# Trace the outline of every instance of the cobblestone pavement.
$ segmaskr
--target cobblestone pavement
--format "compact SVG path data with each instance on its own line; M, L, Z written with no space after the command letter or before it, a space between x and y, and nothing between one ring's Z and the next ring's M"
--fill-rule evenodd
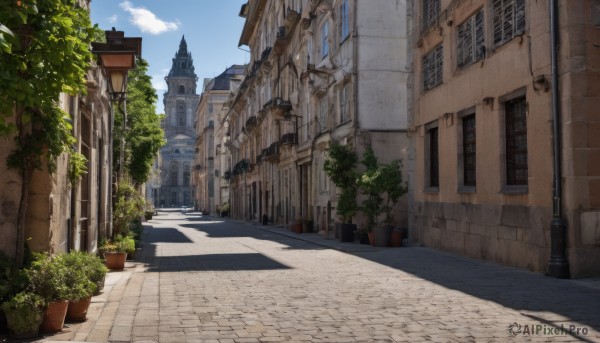
M105 293L94 301L87 323L73 325L63 333L46 338L44 342L73 340L99 342L201 342L205 343L282 342L430 342L582 341L600 342L600 289L577 281L552 279L536 274L422 248L381 248L325 241L317 235L297 235L278 228L219 221L215 218L170 213L155 217L145 231L144 248L124 272L109 273ZM509 334L510 324L522 331L514 337ZM580 331L578 336L566 334L571 329Z

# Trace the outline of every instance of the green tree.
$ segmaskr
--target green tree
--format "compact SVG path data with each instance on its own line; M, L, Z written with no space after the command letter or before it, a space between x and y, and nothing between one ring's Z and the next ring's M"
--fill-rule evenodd
M89 47L97 29L91 26L88 11L80 6L77 0L59 0L49 1L27 0L0 0L0 71L0 134L15 136L16 147L7 161L8 166L19 170L22 180L21 197L17 218L17 264L21 266L24 255L24 237L25 221L29 199L29 188L34 169L43 169L44 163L51 173L55 170L56 157L63 153L76 154L72 147L76 140L72 135L68 115L58 107L57 102L61 91L74 95L85 92L85 74L92 58ZM81 167L81 155L71 160L78 165L72 171L71 176L76 180L83 171Z
M158 154L160 147L165 144L164 132L161 128L161 115L156 114L156 106L157 94L151 83L151 77L147 74L148 64L144 59L138 59L136 69L130 71L127 92L127 126L125 134L125 171L136 185L140 185L148 180L154 159ZM123 136L122 125L116 124L114 132L114 161L115 168L121 168L118 165L121 145L120 141ZM121 106L115 116L115 123L123 123L123 110Z

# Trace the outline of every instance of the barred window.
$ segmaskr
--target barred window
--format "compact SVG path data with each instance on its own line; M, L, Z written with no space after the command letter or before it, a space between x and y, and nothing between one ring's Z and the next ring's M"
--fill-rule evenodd
M439 15L441 6L440 4L440 0L423 0L423 13L422 17L423 19L422 32L424 32L430 27L434 25Z
M525 96L505 102L505 109L506 155L506 185L528 185L528 160L527 137L526 108L526 103Z
M425 90L431 89L437 86L442 83L443 79L443 46L439 45L433 49L423 57L422 67L423 71L423 86Z
M525 31L525 0L493 0L492 4L493 18L493 38L494 46L499 46L509 41L514 37L521 34Z
M476 126L475 115L473 114L462 118L463 147L463 186L476 186Z
M469 65L477 61L483 57L484 47L484 18L483 11L479 11L478 13L472 16L459 26L458 25L457 54L457 65L460 67Z

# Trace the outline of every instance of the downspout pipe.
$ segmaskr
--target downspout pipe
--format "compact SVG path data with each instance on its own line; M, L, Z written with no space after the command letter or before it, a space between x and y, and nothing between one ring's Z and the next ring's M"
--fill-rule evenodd
M558 4L557 0L549 0L551 57L552 89L553 149L553 217L551 223L551 254L548 266L548 276L558 278L565 279L570 277L569 266L566 256L566 236L567 226L562 213L562 177L561 166L562 158L561 154L562 146L560 102L558 67L558 51L559 47L558 36Z

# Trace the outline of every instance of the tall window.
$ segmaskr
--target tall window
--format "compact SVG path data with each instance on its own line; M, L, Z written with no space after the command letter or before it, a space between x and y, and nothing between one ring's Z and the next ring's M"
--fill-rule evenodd
M443 45L438 45L423 57L422 64L423 82L423 86L425 90L431 89L437 86L442 83L443 77Z
M430 27L434 25L439 15L441 6L440 4L440 0L423 0L423 19L422 32L426 31Z
M341 35L340 40L340 45L349 34L349 7L348 0L343 0L340 7L341 21L341 26L340 31Z
M469 65L477 61L483 57L484 41L484 18L483 11L479 11L478 13L472 16L463 23L462 25L458 26L457 59L457 65L460 67Z
M177 119L178 117L178 126L182 127L185 126L186 126L186 121L185 108L183 105L179 105L178 108Z
M492 0L493 22L493 38L494 46L499 46L510 40L514 37L521 34L525 31L525 0Z
M514 99L505 103L506 161L506 185L528 185L528 160L527 137L526 108L526 102L525 97Z
M429 187L439 187L439 158L438 135L438 127L434 127L429 129L427 133L428 145L428 184Z
M349 85L347 84L341 87L339 98L340 121L340 123L344 123L350 119L349 110L349 90L348 92Z
M324 22L321 29L321 46L322 58L326 57L329 53L329 49L328 38L329 33L328 22Z
M178 91L179 94L185 94L185 87L184 85L180 85Z
M463 185L472 187L476 186L476 127L475 114L471 114L462 118L462 136L463 142L462 146L463 154Z
M328 121L328 100L327 96L324 96L324 97L320 99L319 106L319 119L320 131L322 132L328 129L329 128Z

